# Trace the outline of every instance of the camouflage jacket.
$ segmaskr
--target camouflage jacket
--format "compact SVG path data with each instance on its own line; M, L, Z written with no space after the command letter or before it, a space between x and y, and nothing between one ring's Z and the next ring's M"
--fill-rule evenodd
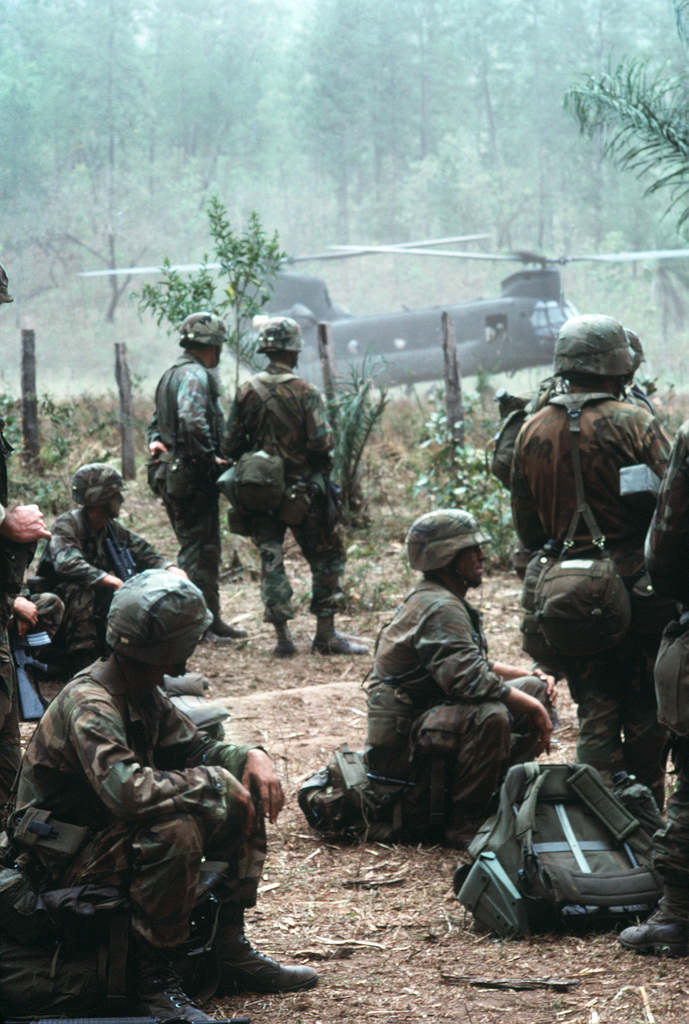
M407 596L392 622L383 630L377 646L369 689L384 684L392 684L406 693L419 713L442 702L477 704L491 700L501 700L509 693L510 686L491 669L481 616L477 609L439 583L425 577Z
M581 410L579 446L585 497L606 540L606 548L615 559L622 576L631 577L643 570L643 542L649 523L648 516L625 503L620 496L619 470L625 466L645 464L662 478L670 451L669 438L655 417L645 409L612 396L593 398ZM511 479L512 509L515 528L522 544L531 551L537 550L550 540L564 541L576 506L576 493L567 410L557 404L548 404L526 421L516 440ZM591 550L590 534L581 518L576 531L574 550L581 553Z
M673 445L667 470L662 482L656 508L646 540L645 555L647 568L655 588L661 596L672 598L689 605L689 421L685 421L679 429Z
M182 454L203 464L212 463L219 454L224 422L217 374L208 369L188 352L184 352L162 376L156 391L156 409L147 431L147 442L162 441L168 450L176 455Z
M106 526L94 534L84 508L79 508L59 516L52 527L52 537L46 544L38 569L39 576L45 577L50 585L59 593L61 583L79 583L85 587L92 586L109 573L115 573L115 569L104 544L108 534ZM119 545L129 550L139 571L154 568L166 568L174 563L160 556L147 541L127 529L116 519L110 519L110 523Z
M226 458L235 461L244 453L269 445L274 435L278 451L285 463L286 477L302 477L329 470L331 463L330 454L334 446L334 439L328 423L322 398L317 388L292 373L288 368L271 364L268 369L247 381L238 391L231 409L224 438L223 451ZM279 415L266 406L254 385L258 379L269 391L280 411Z
M113 657L95 663L68 683L47 708L27 748L20 773L15 813L18 818L26 805L51 810L57 819L98 831L117 820L136 822L156 817L190 813L209 821L224 821L229 813L223 780L224 769L240 779L249 747L220 743L203 734L157 690L136 704L127 697L125 683Z

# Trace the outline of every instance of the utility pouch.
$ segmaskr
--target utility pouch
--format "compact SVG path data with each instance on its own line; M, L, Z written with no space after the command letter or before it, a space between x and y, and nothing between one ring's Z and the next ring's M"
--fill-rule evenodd
M540 576L544 569L556 563L557 556L542 549L531 556L528 562L524 573L521 600L522 607L528 612L534 613L535 609L535 590Z
M162 452L157 455L148 459L146 466L147 480L150 490L159 497L163 497L166 490L166 486L167 468L170 461L170 455L166 452Z
M539 665L544 669L557 676L564 671L564 658L551 646L538 624L537 614L526 612L520 624L520 629L522 636L522 650Z
M53 818L52 812L37 808L27 808L19 818L15 818L12 827L12 840L26 849L34 850L39 854L44 853L54 857L73 859L85 843L90 831L85 827L64 823Z
M678 736L689 736L689 613L685 612L678 621L674 621L668 624L663 633L655 665L654 676L658 709L657 713L658 721Z
M168 464L165 481L165 485L167 496L174 499L185 499L191 497L198 488L199 476L196 463L194 461L176 457Z
M236 465L234 479L234 493L238 504L242 510L272 512L279 508L285 494L284 463L282 457L277 454L271 454L261 449L241 456Z

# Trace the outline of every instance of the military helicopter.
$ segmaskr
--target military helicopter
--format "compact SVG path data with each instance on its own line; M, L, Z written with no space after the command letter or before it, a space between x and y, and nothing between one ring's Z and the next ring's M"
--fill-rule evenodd
M288 264L360 257L382 253L444 258L519 262L524 266L501 281L501 297L410 309L359 318L331 300L324 279L284 269L275 276L272 296L265 308L268 314L289 316L299 321L306 345L300 363L300 373L315 381L321 376L317 347L317 323L329 322L338 373L345 372L347 367L371 369L371 356L377 357L374 367L376 383L390 385L430 381L442 378L444 370L441 337L441 315L447 311L454 325L461 374L510 372L529 367L545 366L552 361L555 340L561 325L578 311L564 297L560 268L573 261L621 262L688 257L689 249L677 249L552 257L521 250L506 255L438 248L442 245L485 239L487 235L472 235L380 246L333 246L323 253L289 258ZM160 267L133 267L113 271L117 273L160 273ZM180 272L199 270L200 263L173 267ZM85 272L80 276L105 276L113 270ZM206 269L218 269L219 264L206 264Z

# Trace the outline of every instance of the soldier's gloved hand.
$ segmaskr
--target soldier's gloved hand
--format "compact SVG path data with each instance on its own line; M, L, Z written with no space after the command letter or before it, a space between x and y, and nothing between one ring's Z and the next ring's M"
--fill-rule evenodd
M248 788L227 770L218 766L215 771L221 784L226 804L228 818L234 817L241 820L241 830L243 835L249 835L254 827L255 811L253 800Z
M267 754L259 748L252 748L247 755L245 769L242 779L243 784L249 789L256 792L260 798L265 814L273 825L284 805L284 795L280 781Z

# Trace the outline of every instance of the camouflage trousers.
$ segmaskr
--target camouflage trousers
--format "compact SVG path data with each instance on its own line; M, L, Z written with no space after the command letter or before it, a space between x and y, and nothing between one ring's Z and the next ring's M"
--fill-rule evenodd
M179 544L178 565L187 572L190 579L202 592L209 610L216 618L220 613L219 590L219 575L222 552L219 519L219 494L215 486L201 483L191 498L178 499L165 495L163 499L166 510Z
M416 788L402 802L402 818L405 828L423 830L430 823L439 828L458 828L485 817L486 802L499 786L509 766L533 759L540 743L540 735L533 731L528 716L514 717L501 701L487 701L477 704L441 704L408 721L409 736L404 740L404 713L395 695L394 687L383 684L370 691L369 698L369 742L374 739L376 730L371 728L371 713L375 705L380 716L381 705L389 704L389 741L396 735L399 742L388 745L369 746L366 757L371 773L387 778L411 780ZM524 677L511 684L537 698L547 707L546 684L538 677ZM379 739L383 739L385 711L377 725Z
M179 814L154 818L138 823L117 821L96 835L84 848L61 878L54 879L62 888L86 883L115 886L128 895L132 905L132 930L137 937L158 948L174 948L187 939L202 859L225 862L228 866L215 893L222 903L242 908L254 906L266 854L265 821L260 803L255 799L255 824L250 836L244 836L235 817L219 825L210 825L195 815Z
M653 674L659 639L630 633L617 648L586 659L567 659L565 670L572 698L577 705L579 728L576 750L577 761L592 765L609 781L616 772L625 770L650 788L661 811L664 804L664 780L668 732L657 721L657 707Z
M672 736L672 757L677 775L677 784L667 803L666 813L667 825L655 834L653 865L661 875L666 885L687 890L687 910L689 914L689 737Z
M345 554L339 529L328 527L323 500L317 498L301 524L289 526L311 570L312 584L310 612L319 617L330 617L343 605L344 597L342 590L345 561ZM293 590L285 572L283 546L287 525L271 515L258 514L252 517L252 538L260 553L261 565L261 595L264 608L264 621L276 624L282 623L295 617L292 601Z

